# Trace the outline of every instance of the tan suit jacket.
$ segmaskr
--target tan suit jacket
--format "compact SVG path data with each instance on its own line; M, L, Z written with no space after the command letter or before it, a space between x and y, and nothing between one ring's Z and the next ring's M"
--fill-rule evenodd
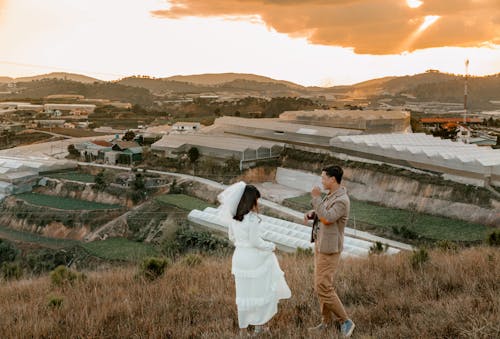
M312 205L317 217L319 220L317 234L315 241L319 252L324 254L339 253L343 251L344 235L345 227L348 219L350 208L350 201L346 189L342 186L336 191L325 196L324 198L316 197L312 199Z

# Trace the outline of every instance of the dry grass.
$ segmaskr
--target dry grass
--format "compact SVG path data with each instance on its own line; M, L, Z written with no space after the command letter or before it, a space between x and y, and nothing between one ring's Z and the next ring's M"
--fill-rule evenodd
M170 267L162 278L149 282L136 277L136 267L118 268L111 271L87 273L88 280L64 287L53 287L47 277L17 282L3 282L0 287L0 332L4 338L28 337L61 338L75 337L86 338L232 338L238 332L234 295L234 284L230 272L230 258L207 257L198 265L191 267L180 260ZM410 264L411 252L389 257L374 256L364 260L344 259L337 276L338 292L356 324L354 338L498 338L500 334L500 278L499 250L492 248L465 249L458 253L430 252L430 260L420 269L414 270ZM281 302L279 314L270 321L271 338L308 338L307 327L316 324L319 319L318 305L312 289L312 257L298 257L282 254L280 260L293 294L292 299Z

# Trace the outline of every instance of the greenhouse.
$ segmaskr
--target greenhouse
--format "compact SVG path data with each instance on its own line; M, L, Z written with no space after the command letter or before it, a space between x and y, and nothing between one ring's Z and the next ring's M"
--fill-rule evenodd
M341 153L357 157L435 172L442 173L448 178L470 184L483 186L489 184L500 187L500 150L452 141L447 139L442 139L421 133L414 134L383 134L348 136L340 136L332 139L330 143L334 152Z

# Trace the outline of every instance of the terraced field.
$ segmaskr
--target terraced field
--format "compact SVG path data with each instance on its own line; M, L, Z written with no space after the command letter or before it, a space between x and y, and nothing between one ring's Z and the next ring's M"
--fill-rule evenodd
M453 219L405 210L390 208L356 200L351 199L351 209L349 225L352 228L354 219L359 224L368 224L387 231L392 231L394 227L400 228L404 226L419 235L425 238L435 240L472 241L484 240L492 229L484 225ZM304 211L310 209L310 196L309 194L298 197L286 199L291 207Z
M185 210L190 211L194 209L202 210L208 207L214 207L214 205L208 203L200 199L190 196L182 194L167 194L156 197L157 201L171 205Z
M68 210L100 210L117 209L121 207L120 205L99 203L76 199L53 196L35 193L24 193L16 195L16 197L25 201L30 204L40 206L44 206L57 209Z

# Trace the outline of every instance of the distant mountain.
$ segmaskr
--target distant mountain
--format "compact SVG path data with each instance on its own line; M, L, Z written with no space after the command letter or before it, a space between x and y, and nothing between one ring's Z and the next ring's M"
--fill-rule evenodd
M117 101L128 102L145 106L152 104L153 100L153 96L150 91L144 88L132 87L110 82L85 83L67 80L57 79L44 79L37 81L17 82L17 87L15 92L7 95L0 96L0 99L13 100L30 99L39 99L44 98L50 95L63 94L69 94L82 95L86 98L101 99L108 99Z
M68 73L53 73L31 77L18 78L0 77L0 92L8 92L7 82L15 81L18 85L15 93L2 95L0 99L20 98L24 97L37 98L53 94L70 93L85 95L86 97L109 98L143 104L154 101L156 97L175 96L190 94L215 94L223 97L227 96L242 97L248 96L261 97L311 97L324 96L328 98L347 99L363 99L374 102L379 98L390 96L396 98L399 104L404 103L410 94L418 101L462 102L463 96L464 76L449 74L431 70L424 73L407 76L392 76L374 79L351 85L337 86L326 88L313 86L307 87L287 81L277 80L259 75L231 73L176 76L165 78L155 78L144 76L135 76L107 82L81 75ZM478 77L470 76L469 81L469 101L472 108L491 108L490 100L500 100L500 73L489 76ZM44 79L43 81L30 81Z
M447 81L457 78L462 78L458 76L435 71L429 71L424 73L408 76L398 76L400 77L393 76L374 79L355 84L349 87L346 94L351 97L366 97L377 96L385 94L394 95L407 91L411 91L411 89L419 85L422 85Z
M8 77L0 77L0 83L9 83L13 81L15 79Z
M271 83L280 84L296 89L304 89L305 87L289 81L278 80L263 76L253 74L237 73L218 73L216 74L209 74L187 75L180 75L164 78L161 80L173 81L186 82L195 84L200 85L207 85L211 86L216 85L220 85L238 80L244 80L261 83Z
M73 81L77 82L86 83L103 82L101 80L83 75L71 73L59 72L55 72L51 73L28 77L23 77L12 79L10 81L17 82L26 82L35 80L50 79L56 79Z
M254 76L250 74L242 74L241 78L236 77L239 74L230 73L229 76L222 74L220 78L215 74L209 74L206 79L204 75L184 76L179 76L161 79L145 77L127 77L116 82L123 85L146 88L156 95L174 94L201 93L231 93L241 95L274 96L297 96L309 94L307 88L290 82L277 80L260 76ZM180 81L179 79L186 80L191 81Z

